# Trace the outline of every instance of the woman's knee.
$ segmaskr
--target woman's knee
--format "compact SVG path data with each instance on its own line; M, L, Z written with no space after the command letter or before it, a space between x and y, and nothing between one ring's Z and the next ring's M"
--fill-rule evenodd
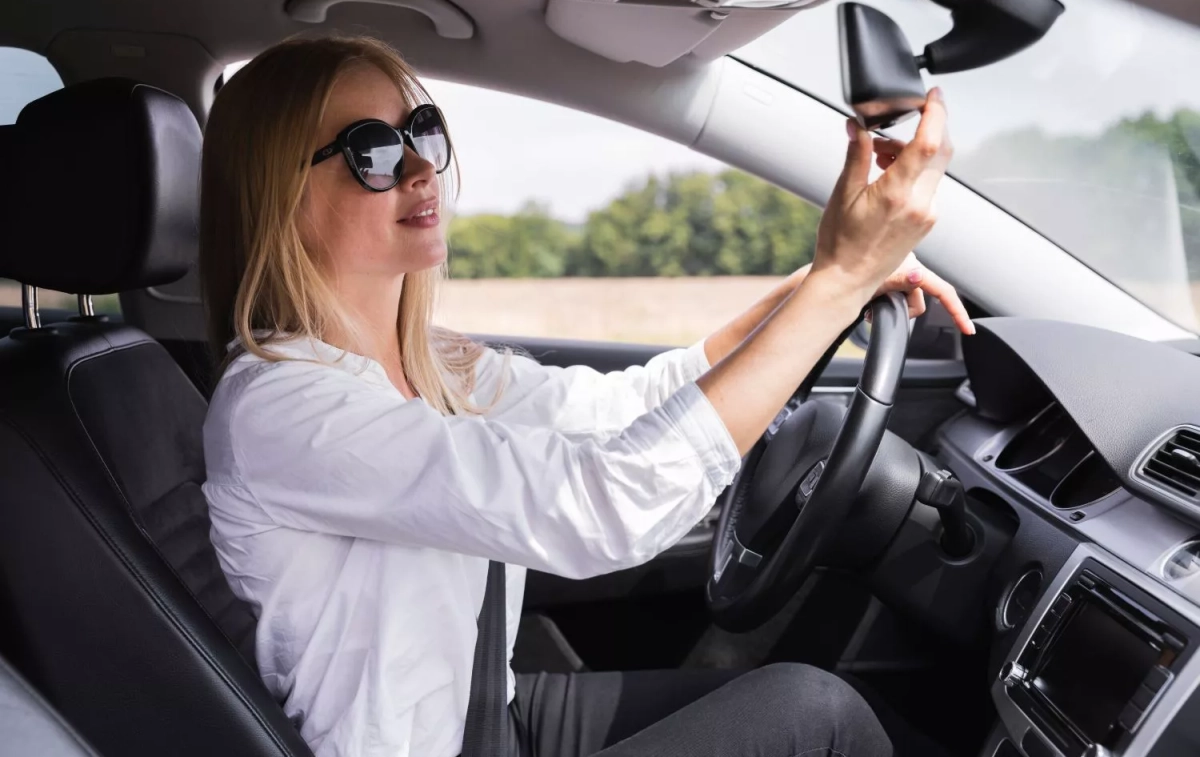
M793 723L796 729L797 747L802 752L811 749L814 757L826 757L818 751L823 748L831 754L841 753L849 757L886 757L892 754L891 744L871 707L850 684L830 673L811 666L794 663L775 663L746 674L746 683L755 689L757 705L764 708L763 715L773 720Z

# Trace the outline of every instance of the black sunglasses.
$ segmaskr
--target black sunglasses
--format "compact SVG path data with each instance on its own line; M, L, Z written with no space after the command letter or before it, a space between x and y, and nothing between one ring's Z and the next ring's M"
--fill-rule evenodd
M311 165L315 166L340 151L359 184L369 191L381 192L390 190L400 182L404 172L405 146L410 147L420 156L431 163L439 175L448 167L451 155L451 146L440 109L427 103L413 110L400 130L381 120L369 119L354 122L341 131L333 142L317 151L313 156Z

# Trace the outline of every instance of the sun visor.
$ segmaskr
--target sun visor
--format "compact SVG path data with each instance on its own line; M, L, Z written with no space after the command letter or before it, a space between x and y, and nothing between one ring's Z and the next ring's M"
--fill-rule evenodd
M804 8L824 2L818 0L549 0L546 12L547 25L559 36L583 48L618 62L637 62L656 67L666 66L686 56L705 61L714 60L745 45L785 21Z

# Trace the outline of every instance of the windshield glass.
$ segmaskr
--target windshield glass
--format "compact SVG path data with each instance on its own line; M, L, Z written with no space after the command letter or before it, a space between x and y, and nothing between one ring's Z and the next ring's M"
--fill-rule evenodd
M1010 58L979 70L925 78L944 89L956 151L950 173L1152 308L1184 327L1197 332L1200 306L1200 88L1194 77L1200 66L1200 29L1120 0L1065 0L1067 10L1041 42ZM838 63L836 5L833 1L798 15L734 55L844 111ZM917 52L950 28L949 12L927 0L865 0L896 19ZM892 136L910 137L915 118L893 130Z

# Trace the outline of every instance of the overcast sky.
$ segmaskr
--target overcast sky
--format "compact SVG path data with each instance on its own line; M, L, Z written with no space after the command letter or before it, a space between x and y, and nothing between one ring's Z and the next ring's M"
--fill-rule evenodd
M1094 133L1118 118L1150 108L1164 114L1184 106L1200 108L1200 88L1194 78L1200 67L1200 31L1163 19L1119 0L1064 0L1069 9L1042 42L1011 59L982 70L943 77L955 141L961 153L995 132L1036 124L1057 133ZM633 181L653 171L720 168L719 163L668 141L598 117L523 98L434 80L427 86L450 120L463 173L459 212L511 212L530 199L544 203L559 217L577 222ZM835 103L840 100L835 12L836 2L803 12L737 54ZM46 62L31 53L0 49L0 123L11 123L24 103L59 86L58 78ZM948 13L927 0L870 0L898 20L916 50L948 29ZM526 128L531 122L541 125L535 132Z

